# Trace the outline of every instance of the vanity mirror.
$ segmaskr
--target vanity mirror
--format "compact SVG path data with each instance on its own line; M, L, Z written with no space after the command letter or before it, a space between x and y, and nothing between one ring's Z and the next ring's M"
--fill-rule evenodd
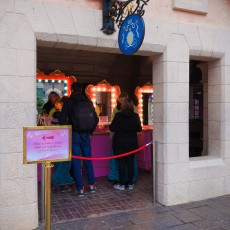
M142 87L139 86L135 88L135 95L137 96L138 102L137 111L140 117L142 125L153 125L153 119L152 121L153 113L153 105L152 101L153 93L153 87L151 83L149 82Z
M100 109L100 116L108 116L108 119L110 122L111 118L112 112L114 108L116 105L116 100L118 96L120 93L120 87L116 85L114 86L110 85L106 80L103 80L103 81L97 84L98 85L93 85L91 84L86 87L85 91L88 96L92 101L95 107L96 107L97 104Z

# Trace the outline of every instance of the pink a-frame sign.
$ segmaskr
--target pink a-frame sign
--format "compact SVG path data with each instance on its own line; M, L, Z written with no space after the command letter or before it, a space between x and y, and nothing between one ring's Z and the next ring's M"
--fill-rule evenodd
M72 126L66 126L43 126L27 127L23 127L23 164L41 163L46 162L54 162L67 161L71 160L72 150Z

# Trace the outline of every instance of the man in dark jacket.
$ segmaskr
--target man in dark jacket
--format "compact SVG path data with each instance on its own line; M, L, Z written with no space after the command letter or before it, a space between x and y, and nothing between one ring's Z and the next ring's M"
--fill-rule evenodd
M78 82L74 82L71 87L72 93L69 100L64 103L62 110L62 116L60 120L60 124L63 125L68 124L72 125L72 152L73 156L81 156L81 152L83 157L91 157L91 150L90 135L95 129L98 123L98 118L94 108L93 111L94 126L91 130L83 131L79 131L78 127L74 121L74 106L79 105L83 101L87 101L92 103L82 92L82 85ZM76 191L79 196L82 197L84 196L84 188L82 180L82 175L81 160L73 158L72 162L74 175L76 182ZM91 193L94 193L96 188L95 183L94 172L92 162L91 160L84 160L84 165L86 169L88 178L89 189Z

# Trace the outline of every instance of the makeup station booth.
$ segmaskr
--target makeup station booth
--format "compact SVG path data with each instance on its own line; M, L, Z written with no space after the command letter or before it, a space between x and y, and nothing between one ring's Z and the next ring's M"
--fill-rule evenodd
M110 136L109 125L111 121L112 113L116 105L116 101L121 91L119 86L115 85L111 85L105 80L104 80L96 85L89 84L85 90L86 95L91 99L95 107L99 108L100 112L99 117L99 123L91 139L91 145L92 157L98 158L103 157L109 157L112 149L112 141ZM39 71L37 73L37 106L39 107L48 100L48 95L52 90L58 93L60 97L65 96L70 96L71 91L70 90L71 84L77 79L72 76L66 76L58 70L57 70L47 76ZM136 87L135 94L138 100L137 111L140 117L142 125L142 132L138 136L139 146L142 146L152 141L152 131L153 127L152 118L152 97L153 89L152 84L148 83L140 88L140 86ZM137 167L148 171L152 169L152 150L151 145L136 153ZM110 171L110 167L109 160L98 160L93 162L95 177L107 176ZM38 164L38 180L40 180L40 167Z

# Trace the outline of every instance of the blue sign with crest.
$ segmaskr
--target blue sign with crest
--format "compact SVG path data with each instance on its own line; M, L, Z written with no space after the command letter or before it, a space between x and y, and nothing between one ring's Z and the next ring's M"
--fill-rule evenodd
M144 21L141 16L140 16L136 14L132 14L134 15L129 15L123 22L120 28L119 34L118 37L118 41L119 47L122 53L126 55L130 55L133 54L138 51L143 41L145 33L145 26Z

